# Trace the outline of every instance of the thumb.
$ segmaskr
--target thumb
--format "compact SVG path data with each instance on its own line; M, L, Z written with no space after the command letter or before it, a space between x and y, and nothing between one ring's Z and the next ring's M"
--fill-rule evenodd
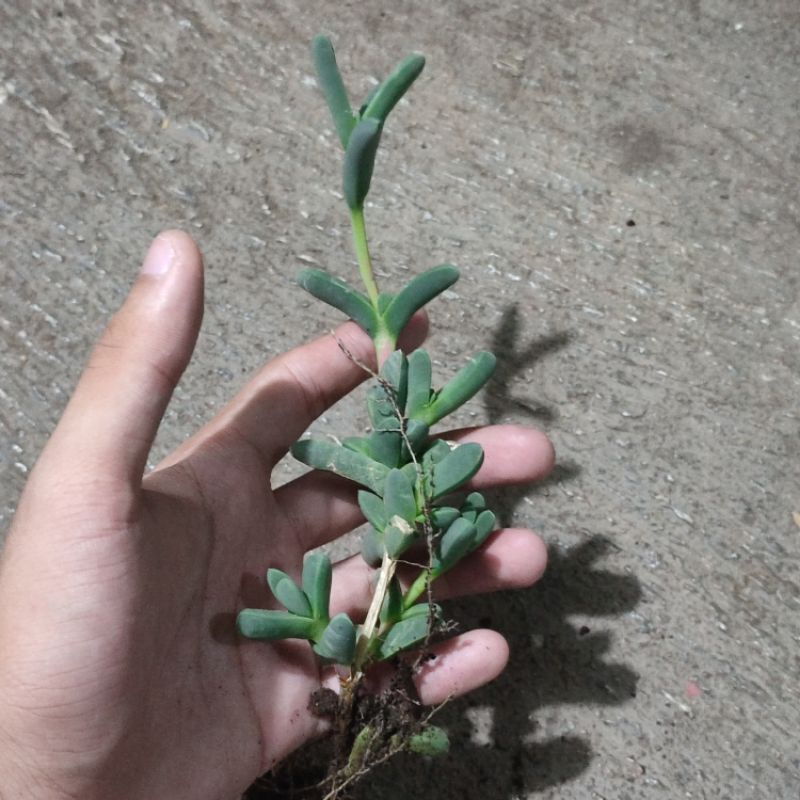
M111 321L92 353L86 368L58 426L41 459L50 467L67 468L91 479L129 482L138 488L153 440L172 393L193 351L202 318L203 296L203 271L201 255L191 238L180 230L160 233L151 245L141 270L124 304Z

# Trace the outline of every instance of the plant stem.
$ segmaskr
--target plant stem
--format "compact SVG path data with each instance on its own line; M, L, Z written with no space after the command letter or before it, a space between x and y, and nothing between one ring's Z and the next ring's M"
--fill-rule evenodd
M423 570L417 577L406 594L403 599L403 607L405 611L412 606L427 589L428 585L434 578L429 570Z
M352 671L354 676L354 680L358 680L362 673L365 660L368 655L379 617L389 585L394 575L397 565L397 561L390 558L388 554L384 553L377 583L368 612L359 637Z
M372 305L377 311L378 289L375 280L369 252L364 219L363 207L351 210L351 219L356 253L361 277Z

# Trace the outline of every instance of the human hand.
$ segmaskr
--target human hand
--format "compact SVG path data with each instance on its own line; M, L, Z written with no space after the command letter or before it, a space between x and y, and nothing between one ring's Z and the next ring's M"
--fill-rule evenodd
M313 471L273 491L270 470L315 418L366 377L329 335L269 362L216 417L143 479L148 453L171 394L191 354L202 317L202 263L189 236L171 231L157 237L128 299L104 333L25 489L0 564L0 790L2 798L147 798L230 800L265 770L324 728L325 723L307 710L310 692L334 677L323 672L306 642L263 643L237 639L233 631L235 612L242 607L270 605L262 576L270 565L298 576L305 551L333 540L362 522L353 485ZM526 530L502 530L435 586L440 597L532 584L542 573L547 555L540 539ZM415 679L425 704L468 691L497 676L509 656L505 641L497 633L478 629L438 645ZM550 471L554 452L543 434L515 425L449 433L446 438L479 441L486 450L485 464L472 484L489 487L533 480ZM368 570L358 556L335 566L332 611L363 615L371 593ZM373 343L351 322L336 332L356 359L370 363ZM418 342L424 334L424 320L416 319L405 334Z

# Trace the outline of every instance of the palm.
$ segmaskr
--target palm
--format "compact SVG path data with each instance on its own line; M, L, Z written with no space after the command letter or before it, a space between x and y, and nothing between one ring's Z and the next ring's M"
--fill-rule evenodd
M172 258L171 272L141 279L106 333L26 487L3 555L0 586L0 773L13 797L152 798L228 800L260 773L320 730L322 722L307 711L309 696L323 678L306 642L260 643L239 640L234 633L234 615L241 607L270 605L263 574L270 565L299 575L305 552L338 537L361 521L352 486L314 471L274 491L270 487L270 471L317 415L365 377L330 336L273 361L214 419L142 481L148 451L171 392L191 352L201 316L202 284L198 253L187 236L173 232L158 238L147 259ZM545 558L542 542L528 532L504 530L440 582L443 595L528 585L543 571ZM478 630L432 648L436 656L415 676L421 699L431 704L492 679L506 663L507 647L499 635ZM535 479L552 466L552 451L545 437L533 431L503 426L483 431L452 432L452 438L470 438L483 444L487 459L475 485L498 485ZM369 571L359 557L335 565L331 610L362 614L370 594ZM371 344L350 322L337 333L357 359L369 360Z

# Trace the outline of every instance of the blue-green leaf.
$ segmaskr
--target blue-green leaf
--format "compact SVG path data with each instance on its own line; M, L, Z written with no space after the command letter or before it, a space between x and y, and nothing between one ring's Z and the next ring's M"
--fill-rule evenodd
M381 532L388 524L388 518L384 504L380 497L370 492L361 489L358 493L358 502L361 510L368 522Z
M419 54L412 54L404 59L374 93L362 113L362 118L371 118L383 123L393 108L410 87L423 69L425 64L425 57Z
M424 602L413 605L402 614L402 619L405 620L410 619L414 617L423 616L427 617L431 616L431 607L428 603ZM434 619L439 619L441 615L441 609L437 604L433 604L432 608Z
M426 488L430 499L435 500L457 489L476 474L482 463L484 454L480 445L476 443L460 444L426 472Z
M466 365L441 389L433 395L427 407L423 408L416 416L431 426L462 405L476 394L490 378L496 366L496 358L491 352L483 351L476 356Z
M361 546L361 554L364 561L370 566L374 568L381 565L385 551L382 535L374 528L370 528L363 536Z
M267 581L273 594L291 613L309 618L313 616L311 606L305 594L290 576L281 570L272 568L268 570Z
M427 638L429 626L429 618L427 614L418 614L418 615L403 619L390 629L381 643L378 650L379 660L386 660L403 651L418 645Z
M400 469L392 469L387 476L384 486L384 493L383 500L387 516L390 522L397 516L413 526L417 513L417 506L414 491L414 486Z
M400 461L401 451L403 442L400 430L374 430L368 438L369 448L369 454L372 459L390 468L397 467ZM399 422L395 424L399 428Z
M405 411L407 417L412 420L424 409L430 399L432 382L432 369L430 357L426 351L420 348L411 353L407 358L408 366L408 394Z
M355 626L346 613L340 613L332 619L313 648L316 653L326 660L339 664L348 665L352 663L355 654L356 640L356 630Z
M429 427L424 423L418 420L406 420L405 440L403 441L400 453L400 463L406 463L412 459L406 441L410 447L415 456L420 453L428 438L429 432Z
M394 337L398 336L413 314L428 302L453 284L460 277L457 269L451 265L445 264L422 273L414 277L395 297L389 305L383 315L384 324Z
M389 470L386 466L375 461L361 453L351 450L331 441L318 439L306 439L295 443L291 450L295 458L312 467L329 471L347 478L371 489L378 494L382 495L382 487Z
M476 530L475 543L474 548L479 547L488 537L494 528L496 518L494 513L489 510L485 510L478 515L474 523Z
M476 529L474 525L464 518L459 518L448 527L438 544L438 564L436 570L437 575L442 574L450 569L462 558L474 549L475 544Z
M363 119L355 125L350 135L345 152L343 179L343 187L345 199L348 205L352 210L361 209L369 190L374 166L375 158L381 135L381 123L374 119Z
M317 35L312 42L312 52L319 83L329 107L336 128L343 147L347 147L349 136L355 124L355 118L352 112L346 90L336 62L333 46L329 38L322 35Z
M396 518L398 523L394 524L390 523L385 529L383 535L383 541L386 551L391 558L398 558L413 544L417 537L415 529L403 520Z
M345 281L318 269L308 268L300 271L297 277L299 285L314 296L341 311L354 321L372 337L376 334L378 327L378 319L367 297L353 288Z
M240 633L247 638L267 640L276 640L290 638L313 639L319 627L314 620L292 614L286 611L281 611L258 609L244 609L237 616L237 627Z
M320 552L315 552L306 557L302 575L302 587L310 603L313 617L318 620L327 620L329 616L329 601L332 577L331 561L327 554Z
M443 506L433 508L430 513L431 521L437 530L442 530L448 528L455 520L459 518L460 514L459 510L453 507Z

